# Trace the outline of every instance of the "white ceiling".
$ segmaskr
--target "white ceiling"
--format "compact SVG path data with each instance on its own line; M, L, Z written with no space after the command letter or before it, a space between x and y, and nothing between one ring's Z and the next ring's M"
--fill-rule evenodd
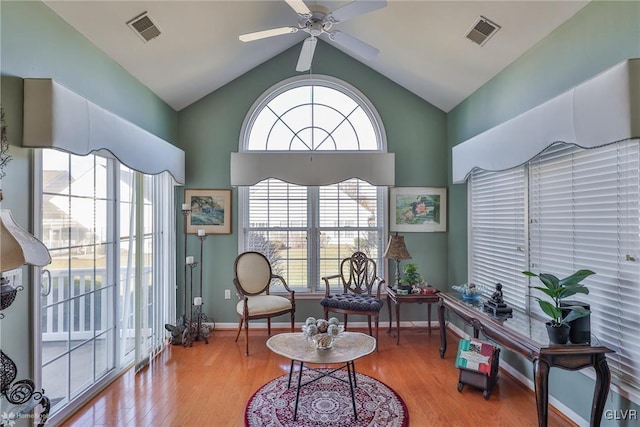
M176 110L180 110L303 40L308 34L300 32L247 43L239 42L238 35L281 26L297 26L297 14L283 1L185 1L65 1L55 0L44 3ZM446 112L450 110L586 5L587 1L411 1L389 0L386 7L339 24L333 28L354 36L379 49L379 54L374 60L365 60L350 52L345 52ZM146 10L164 33L145 44L125 23ZM503 27L482 47L468 40L465 35L481 15ZM320 4L333 11L349 1L307 1L307 5Z

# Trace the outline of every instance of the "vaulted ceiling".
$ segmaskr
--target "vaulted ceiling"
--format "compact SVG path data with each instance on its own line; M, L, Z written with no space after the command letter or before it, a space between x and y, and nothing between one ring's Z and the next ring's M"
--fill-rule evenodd
M184 1L66 1L55 0L44 3L166 102L178 111L280 53L304 40L309 35L302 31L245 43L238 40L239 35L272 28L297 25L298 16L285 1ZM357 38L378 49L380 53L372 59L364 59L355 52L330 42L336 47L446 112L450 110L586 5L586 1L416 1L389 0L385 7L336 24L334 28ZM126 23L146 11L161 31L160 35L145 43ZM465 36L481 16L502 27L482 46L471 41ZM349 1L304 1L311 8L321 6L331 11L346 5Z

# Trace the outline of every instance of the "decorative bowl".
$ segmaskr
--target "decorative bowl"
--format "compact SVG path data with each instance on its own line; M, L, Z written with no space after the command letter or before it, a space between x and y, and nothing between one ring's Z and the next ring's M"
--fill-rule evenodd
M334 340L334 336L330 334L326 333L320 333L312 336L312 340L316 348L322 350L331 348Z
M465 285L452 286L452 288L460 293L463 300L476 300L481 296L482 292L481 288L473 284L463 284Z
M334 317L327 320L321 319L309 318L302 327L302 332L304 337L313 343L316 348L321 349L328 349L332 347L334 341L344 330L344 326L340 325L338 319Z

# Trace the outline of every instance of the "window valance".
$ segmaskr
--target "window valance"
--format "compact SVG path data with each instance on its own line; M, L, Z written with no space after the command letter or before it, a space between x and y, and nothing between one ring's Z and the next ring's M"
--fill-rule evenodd
M476 168L489 171L505 170L527 162L555 142L564 142L586 148L592 148L628 139L640 138L640 58L627 60L612 67L570 90L522 114L482 133L452 148L453 183L464 182L472 170Z
M395 153L365 152L346 152L342 151L322 152L306 152L284 152L232 153L230 165L231 185L238 186L250 186L268 178L276 178L289 183L308 186L317 186L333 184L352 178L358 178L377 186L393 186L395 182Z
M140 172L153 175L168 171L178 183L185 183L185 155L183 150L128 121L102 108L50 79L24 79L24 119L23 146L34 148L54 148L78 155L86 155L93 152L107 151L128 167Z

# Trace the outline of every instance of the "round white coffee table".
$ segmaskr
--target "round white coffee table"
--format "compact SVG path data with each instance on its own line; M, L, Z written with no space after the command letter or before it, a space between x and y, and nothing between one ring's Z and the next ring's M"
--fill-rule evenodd
M357 332L343 332L339 337L335 339L330 349L317 349L312 341L305 338L302 333L284 333L275 335L268 339L267 346L273 352L291 360L288 387L291 388L291 378L294 368L294 363L298 362L300 366L298 373L297 389L294 413L294 421L297 417L298 402L301 387L318 380L323 377L328 376L337 380L348 382L331 374L346 367L347 371L355 419L357 420L354 387L357 387L354 361L373 352L376 347L376 340L372 336ZM307 369L314 370L319 376L305 383L301 383L302 373L305 364L339 364L342 365L328 372L320 371L307 366Z

